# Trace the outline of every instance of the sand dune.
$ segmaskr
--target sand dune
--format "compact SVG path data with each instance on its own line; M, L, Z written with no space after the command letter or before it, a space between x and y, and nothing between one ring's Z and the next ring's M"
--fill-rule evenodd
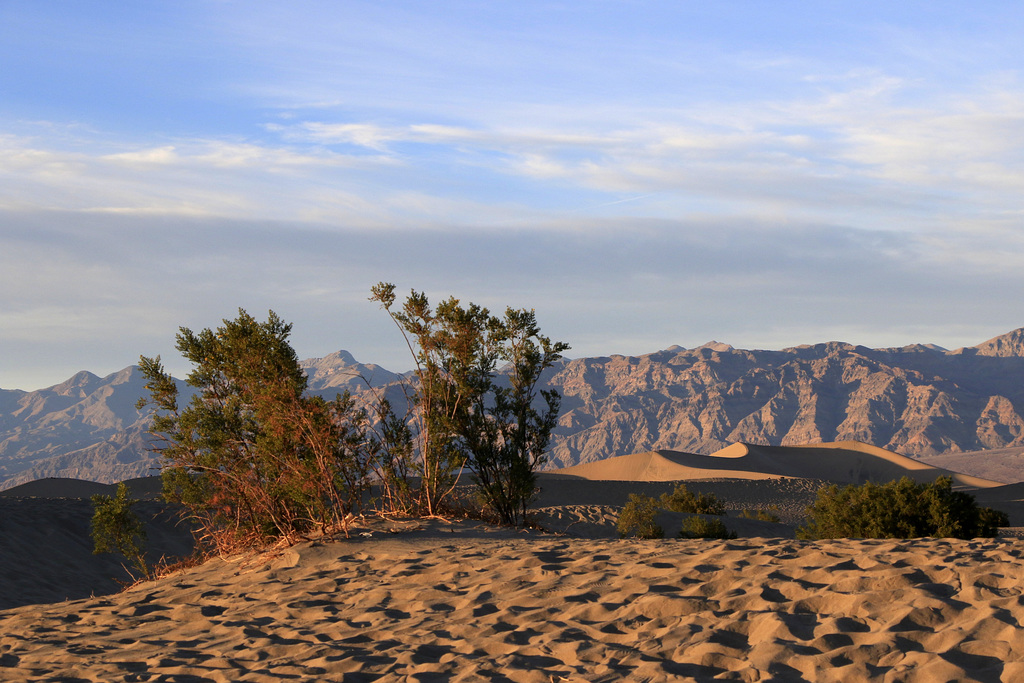
M89 527L92 510L87 498L97 492L112 494L115 487L69 479L48 479L26 484L0 493L0 557L20 558L21 562L0 562L0 608L112 593L129 577L113 555L93 555ZM574 537L616 539L615 523L619 510L632 492L657 497L674 489L677 480L698 471L706 475L710 468L690 468L658 453L613 458L608 461L539 475L541 492L531 512L534 522L549 531ZM690 490L716 495L727 506L726 526L742 538L792 538L823 480L778 476L762 479L750 478L688 479ZM140 508L149 530L151 557L185 554L191 546L187 530L176 526L164 507L153 500ZM981 502L1009 513L1012 526L1024 527L1024 493L1019 485L971 489ZM733 457L692 456L744 467L760 464L763 470L770 459L759 453L744 455L734 448ZM159 478L146 478L128 482L134 496L145 499L158 495ZM770 511L781 519L782 525L741 518L744 509ZM681 514L662 512L657 521L671 535L683 523ZM806 455L800 449L785 449L785 454ZM808 465L798 469L802 474L814 473ZM775 456L774 467L785 458ZM938 470L922 469L930 475Z
M933 465L993 480L1014 483L1024 481L1024 448L1017 447L944 454L923 457L922 460Z
M552 471L556 474L594 480L645 481L684 481L713 478L770 479L785 477L826 480L843 484L869 481L884 482L908 476L920 482L932 481L942 475L952 476L956 485L969 488L999 487L1002 483L945 470L886 450L855 441L797 446L765 446L737 443L709 455L702 455L664 450L617 457Z
M551 474L575 477L595 481L684 481L720 478L753 479L777 479L783 475L758 471L749 467L746 462L674 451L661 450L615 457L551 471Z
M307 544L263 560L214 560L196 569L113 596L0 612L0 674L4 681L144 681L416 680L601 681L640 680L831 681L1017 681L1024 677L1024 547L1013 541L654 541L580 540L434 522L396 533L325 544Z
M90 499L94 495L115 495L117 484L104 484L92 481L70 478L55 478L51 477L32 481L1 491L0 498L43 498ZM125 481L133 498L141 500L162 500L162 485L160 476L151 476L131 479Z
M106 597L86 597L114 590L112 557L89 555L89 495L98 490L88 482L48 480L0 495L0 605L25 605L0 612L0 681L252 681L311 680L514 681L1024 681L1024 540L803 541L785 538L825 478L841 482L909 475L924 482L946 472L864 444L846 443L799 448L733 447L710 456L662 452L633 455L540 475L541 494L530 516L538 528L520 531L467 521L362 519L350 538L323 539L265 555L213 559L198 567ZM681 479L694 491L713 493L728 504L727 524L741 533L739 541L614 539L614 520L630 492L669 492ZM1024 483L999 486L988 480L957 478L986 504L1009 502L1011 518L1024 519ZM737 510L774 508L788 525L736 518ZM170 544L184 532L168 524L155 536ZM131 483L136 496L157 490L154 479ZM668 512L662 523L671 534L682 516ZM153 519L163 508L151 500L142 504ZM45 599L82 598L44 605Z
M39 495L32 497L0 496L0 610L25 605L107 594L120 590L118 581L128 581L130 577L114 555L93 555L89 527L93 507L85 494L94 490L92 483L69 480L50 480L28 490ZM553 478L541 475L541 494L531 513L531 519L546 530L574 537L615 539L617 513L633 491L656 497L673 489L673 483L609 482ZM795 526L814 497L816 484L805 480L735 481L720 480L692 484L694 490L717 495L728 502L732 516L725 520L730 529L745 537L793 537ZM147 524L149 559L187 554L192 547L191 536L175 519L169 507L155 501L143 501L136 510ZM735 517L744 508L759 510L773 509L787 523L778 525ZM680 528L681 515L666 512L658 521L668 530Z
M100 595L117 591L130 577L118 557L110 554L94 555L89 526L93 511L90 501L76 498L24 498L0 497L0 609L29 604ZM178 557L189 554L193 546L191 535L166 504L145 500L134 509L146 523L150 561L155 561L164 555Z

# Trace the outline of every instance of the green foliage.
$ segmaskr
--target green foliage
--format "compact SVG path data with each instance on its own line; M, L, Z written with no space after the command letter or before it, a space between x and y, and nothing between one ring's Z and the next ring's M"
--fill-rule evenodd
M416 505L428 515L437 514L445 498L451 493L467 460L465 450L459 447L457 425L471 397L466 392L480 391L475 387L483 378L474 374L463 359L473 353L478 343L472 336L484 313L477 306L460 312L461 320L450 320L456 314L457 302L449 299L435 312L425 294L413 291L400 308L395 308L396 298L394 284L380 283L373 287L370 300L380 303L399 328L413 354L416 365L417 386L407 396L413 412L404 419L389 419L394 428L403 423L409 429L398 437L412 448L396 452L404 460L391 469L410 471L421 479Z
M979 510L979 529L978 536L983 537L993 537L998 536L998 527L1006 527L1010 525L1010 521L1008 516L1005 512L987 507L981 507Z
M687 513L693 516L684 519L679 536L683 538L736 538L735 533L730 531L720 519L709 520L697 515L725 516L725 504L712 494L694 494L683 484L679 484L671 494L665 492L657 499L641 494L630 494L629 500L622 510L617 523L617 528L621 537L632 536L643 538L663 538L663 529L654 522L659 510Z
M663 493L660 498L661 506L670 511L696 514L725 515L725 506L715 495L702 493L696 494L690 492L684 484L679 484L672 494Z
M744 509L739 515L740 518L751 519L775 523L780 523L780 518L774 513L764 510L756 510Z
M154 413L151 431L159 441L166 499L184 504L199 527L199 536L221 548L258 546L277 538L301 535L313 529L345 528L349 514L359 503L375 447L366 437L366 417L346 394L331 401L305 394L306 378L288 341L291 328L271 311L267 321L261 324L240 308L237 320L224 320L222 327L197 333L181 327L175 348L195 366L185 381L197 390L186 407L179 408L177 384L164 370L159 358L140 358L140 367L147 380L150 398L140 400L139 407L152 406Z
M520 526L536 489L536 471L544 462L543 454L557 418L561 398L557 392L537 390L542 372L556 362L569 345L553 342L540 334L534 312L509 308L501 319L476 304L463 305L452 297L433 308L424 294L413 291L398 310L394 285L381 282L373 288L371 300L379 302L399 327L416 361L418 383L410 397L414 410L407 420L389 419L401 459L394 472L405 468L420 476L419 508L434 515L454 488L462 469L468 465L474 472L485 503L504 522ZM398 424L415 425L403 433Z
M93 514L91 522L91 533L94 544L94 554L117 552L127 559L136 570L145 578L149 578L151 573L145 558L146 533L143 523L131 509L137 500L130 499L127 484L120 482L113 497L99 494L92 496Z
M696 539L700 538L709 539L734 539L737 537L736 533L729 530L721 519L710 519L694 515L684 519L678 536L681 538Z
M973 496L963 492L953 491L951 477L940 477L930 484L918 484L907 476L899 480L882 485L869 482L862 485L851 485L841 488L833 484L819 490L816 502L808 509L809 521L797 530L798 538L810 539L825 538L894 538L939 537L972 538L980 536L995 536L997 524L1008 521L1003 513L978 507Z
M496 358L505 365L500 377L492 377L489 394L477 395L473 409L466 422L466 442L481 491L488 503L504 522L518 526L525 521L526 509L536 492L536 471L545 461L544 453L557 420L561 397L555 390L537 390L543 371L553 365L569 347L563 343L553 343L539 332L534 312L509 308L500 322L492 319L489 326L492 343L497 342ZM543 409L538 411L537 402L543 402Z
M629 494L629 499L620 513L617 523L617 529L620 537L634 537L645 539L663 538L665 531L655 522L655 518L659 511L658 503L654 498L641 494Z
M372 467L381 492L380 504L383 510L399 514L409 514L418 507L417 497L410 483L410 479L416 466L414 437L407 420L397 415L386 398L381 397L374 405L377 421L377 455L372 462Z

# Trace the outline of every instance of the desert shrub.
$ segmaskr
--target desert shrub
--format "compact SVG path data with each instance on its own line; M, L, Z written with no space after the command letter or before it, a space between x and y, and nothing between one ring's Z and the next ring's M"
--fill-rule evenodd
M378 302L398 326L414 356L416 382L409 392L411 410L405 420L390 418L398 459L382 467L385 495L410 508L413 503L428 515L438 514L455 488L464 469L472 471L487 510L503 522L515 526L524 525L527 507L537 493L536 473L546 460L546 449L557 420L561 398L556 390L541 388L541 374L558 361L569 346L542 336L533 310L507 308L503 317L493 316L487 309L471 303L464 306L454 297L432 307L425 294L414 291L398 307L394 284L381 282L373 288L371 300ZM409 500L410 490L394 475L408 469L420 479L418 501Z
M826 486L819 490L817 500L808 510L809 521L797 530L798 538L810 539L825 538L888 538L943 537L970 538L996 535L997 524L1008 521L1003 513L978 506L971 495L953 490L951 477L940 477L932 483L918 484L907 476L897 481L881 484L871 482L841 488L835 485Z
M780 518L772 512L764 510L758 510L744 509L738 516L742 518L777 523L781 522Z
M149 578L151 572L145 558L146 533L143 522L131 509L137 500L130 499L127 484L120 482L113 497L99 494L91 497L94 512L91 522L91 533L94 544L94 554L112 553L116 552L122 555L142 577ZM125 568L131 575L133 571L126 566Z
M197 390L185 407L178 405L178 386L156 357L139 359L150 397L141 399L138 406L154 409L151 429L161 461L165 495L169 502L181 503L196 527L197 540L223 550L263 545L281 538L290 539L315 530L325 532L346 527L368 484L369 461L375 456L375 444L367 437L366 414L346 393L330 401L305 394L307 379L288 340L291 328L271 311L267 322L261 324L240 308L237 320L225 320L222 327L197 333L181 327L175 348L195 366L185 381Z
M980 531L978 535L984 537L996 537L999 527L1005 527L1010 525L1010 521L1008 516L1005 512L987 507L981 507L979 510L979 521Z
M695 494L688 490L684 484L679 484L672 494L662 494L660 498L661 506L668 511L696 514L725 515L725 505L713 494Z
M687 518L683 521L681 529L678 535L681 538L695 539L699 538L710 539L734 539L737 537L736 533L729 530L721 519L710 519L696 515Z
M617 521L617 529L620 537L635 537L645 539L661 538L665 535L663 530L655 521L659 508L654 498L641 494L630 494L629 499L623 508Z

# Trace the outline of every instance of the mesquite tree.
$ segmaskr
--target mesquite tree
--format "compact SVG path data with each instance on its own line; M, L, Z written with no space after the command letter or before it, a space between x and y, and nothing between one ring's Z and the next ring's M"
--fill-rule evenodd
M114 497L98 494L91 497L94 512L91 522L91 533L94 543L94 554L111 553L116 552L121 554L143 578L150 578L151 570L145 558L145 546L147 536L144 523L130 508L139 501L130 498L130 493L127 485L123 482L118 484ZM126 565L125 570L134 578L132 571Z
M151 432L159 439L166 498L185 504L204 538L220 548L263 544L274 538L290 538L315 529L326 531L339 527L347 531L347 521L366 485L366 474L373 447L366 437L366 418L346 394L331 401L304 394L307 380L288 341L291 327L271 311L267 321L261 324L240 308L237 320L224 320L221 328L194 333L183 327L177 336L176 349L195 366L185 381L197 390L186 407L178 406L178 388L157 357L139 359L150 396L139 401L139 408L150 405L154 412Z
M417 384L412 392L413 436L419 456L414 460L415 473L421 476L420 503L425 512L433 515L454 487L463 468L468 465L474 474L485 502L506 523L521 525L536 489L536 470L540 467L559 410L560 396L554 390L537 390L542 372L553 365L570 346L541 336L534 312L509 308L501 319L476 304L462 305L453 297L432 308L425 294L413 291L398 310L394 285L382 282L373 288L371 299L380 303L400 329L415 359Z
M505 365L497 377L491 372L489 391L476 396L473 408L466 420L469 449L482 495L504 522L518 526L525 522L526 510L536 491L536 472L545 460L544 454L557 420L561 397L556 390L537 390L543 371L554 364L569 347L563 342L554 343L540 333L534 311L508 309L500 322L494 320L491 329L496 331L498 342L494 347L497 359Z

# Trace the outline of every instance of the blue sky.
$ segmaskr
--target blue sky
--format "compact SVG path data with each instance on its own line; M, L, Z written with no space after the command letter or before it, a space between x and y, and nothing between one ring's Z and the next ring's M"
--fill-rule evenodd
M348 349L360 360L400 370L411 365L397 332L367 296L377 280L490 306L535 307L543 331L572 345L571 356L634 354L719 340L747 349L836 340L877 347L929 342L956 349L1024 325L1024 9L1019 3L867 2L290 2L46 2L2 0L0 15L0 388L37 389L86 369L102 375L157 353L179 374L186 370L172 348L177 326L212 327L242 307L262 319L270 308L294 324L293 344L302 358Z

